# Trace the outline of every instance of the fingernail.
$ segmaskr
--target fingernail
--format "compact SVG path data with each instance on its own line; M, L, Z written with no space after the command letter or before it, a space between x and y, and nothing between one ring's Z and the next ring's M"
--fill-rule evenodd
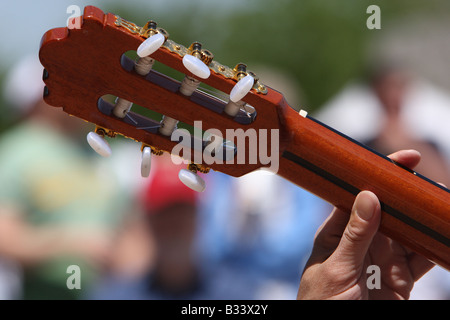
M418 151L414 149L408 149L410 150L406 150L410 153L419 154L417 155L421 156L421 153Z
M355 211L358 216L363 219L367 221L371 219L374 213L376 206L376 204L372 198L373 198L369 192L361 192L357 197L355 201Z

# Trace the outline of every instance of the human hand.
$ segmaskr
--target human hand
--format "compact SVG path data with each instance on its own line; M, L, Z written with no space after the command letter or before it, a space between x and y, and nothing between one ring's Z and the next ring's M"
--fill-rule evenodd
M298 293L298 299L408 299L414 284L420 277L432 268L434 264L389 238L378 232L381 214L380 202L374 193L367 191L362 191L356 198L350 215L346 212L335 208L331 214L317 232L312 253L303 273ZM413 168L419 163L421 156L416 150L405 150L394 153L388 157L409 168ZM380 268L381 289L368 289L367 284L367 267L374 264Z

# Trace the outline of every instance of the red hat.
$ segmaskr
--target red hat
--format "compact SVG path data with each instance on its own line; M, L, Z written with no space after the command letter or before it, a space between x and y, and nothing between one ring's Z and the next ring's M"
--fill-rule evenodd
M145 188L142 195L144 207L147 213L154 213L172 204L180 202L195 205L197 200L197 193L183 184L178 177L179 170L186 167L181 165L174 165L170 160L170 158L162 157L158 157L158 161L152 165L152 170L149 178L149 182Z

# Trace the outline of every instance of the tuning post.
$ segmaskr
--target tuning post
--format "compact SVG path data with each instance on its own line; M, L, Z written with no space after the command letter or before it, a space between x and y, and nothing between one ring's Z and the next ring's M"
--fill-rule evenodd
M239 112L243 107L244 109L246 104L245 102L241 100L237 102L234 102L230 100L226 106L225 105L224 112L227 114L232 117L235 117Z
M200 81L192 77L186 75L183 80L179 89L180 93L188 97L192 95L195 90L199 87L200 83Z
M148 21L143 30L142 36L149 37L138 47L137 52L138 58L136 59L134 68L137 73L142 76L148 75L156 61L149 56L152 54L162 46L167 39L168 35L163 28L157 29L157 24L153 21ZM113 109L113 114L119 118L124 118L128 113L134 103L122 98L117 98L115 102L116 103Z
M130 110L133 104L133 103L125 99L117 97L115 101L115 105L112 111L115 116L119 118L124 118Z
M179 177L180 181L188 187L195 191L199 192L203 192L206 188L206 184L204 180L196 173L199 171L204 173L208 173L209 169L192 163L193 164L189 164L188 169L181 169L179 173Z
M161 121L161 126L160 124L159 132L163 135L167 136L171 136L174 130L176 130L178 122L179 121L175 119L164 115Z
M139 75L145 76L149 73L152 68L155 60L149 56L157 51L164 43L168 37L168 33L163 29L157 27L157 22L150 20L142 29L141 36L148 38L140 44L137 50L138 57L135 63L135 70Z
M210 76L210 70L208 66L214 58L213 54L208 50L202 49L202 45L198 41L191 44L188 50L189 53L184 56L182 61L187 70L199 78L205 79ZM186 74L179 88L180 93L185 96L190 97L200 84L200 80L197 79ZM163 117L159 131L162 135L170 136L177 127L178 120L172 118L164 115Z
M155 59L154 59L149 56L145 56L143 57L138 57L135 61L135 69L136 73L142 76L145 76L149 74L152 69L155 62Z

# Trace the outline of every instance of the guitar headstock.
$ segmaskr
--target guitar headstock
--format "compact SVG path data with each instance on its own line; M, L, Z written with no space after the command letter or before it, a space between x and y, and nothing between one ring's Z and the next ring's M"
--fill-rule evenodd
M88 140L93 147L108 155L102 136L114 137L117 133L142 143L143 157L142 173L145 177L148 171L150 153L159 154L163 152L175 153L192 162L189 167L192 171L208 172L209 168L234 176L239 176L269 165L266 160L254 154L258 147L252 139L260 142L264 139L266 155L275 150L277 158L282 150L286 135L283 131L283 110L289 106L280 93L262 84L255 74L247 70L245 64L238 64L232 68L217 62L213 54L196 42L186 47L171 40L168 33L151 20L142 28L111 13L106 14L96 7L87 6L81 19L81 29L56 28L46 32L42 38L39 56L44 69L44 100L50 105L62 108L67 113L96 125L96 130ZM153 63L161 63L187 76L183 81L178 81L152 69ZM132 110L134 104L163 115L163 121L155 121ZM198 89L200 81L224 94L228 98L222 99ZM178 121L194 127L198 134L188 133L184 130L176 130ZM139 58L133 62L125 53L137 50ZM115 102L109 102L104 98L107 94L119 97ZM205 149L215 160L204 161ZM277 132L276 142L269 138L272 132ZM241 149L242 139L248 142Z

